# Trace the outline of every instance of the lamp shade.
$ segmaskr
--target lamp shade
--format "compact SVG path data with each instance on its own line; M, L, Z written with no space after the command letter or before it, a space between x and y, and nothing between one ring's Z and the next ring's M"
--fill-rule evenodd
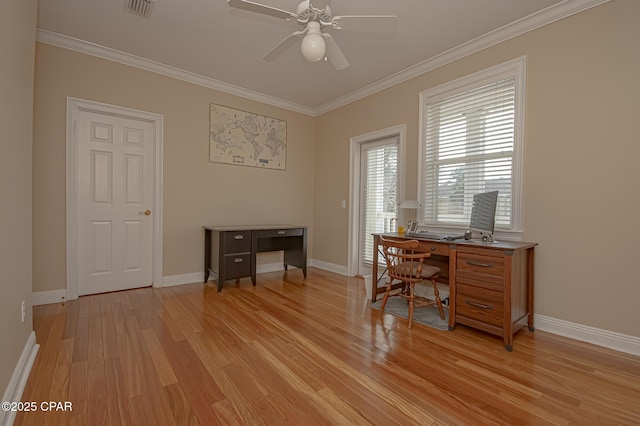
M418 209L420 206L419 202L416 200L405 200L401 202L399 207L403 209Z

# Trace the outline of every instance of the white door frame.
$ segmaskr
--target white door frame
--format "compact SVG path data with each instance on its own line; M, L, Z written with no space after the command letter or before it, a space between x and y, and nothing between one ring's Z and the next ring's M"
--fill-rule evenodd
M78 240L79 176L78 142L77 137L77 120L81 111L117 116L150 122L154 127L153 150L153 163L154 167L153 180L153 227L152 282L154 287L162 287L162 222L163 154L163 115L76 98L67 97L66 157L67 162L66 171L66 224L67 266L67 300L78 299L79 287L79 244Z
M348 251L347 267L348 275L353 276L357 274L358 268L359 238L359 221L361 161L361 145L365 143L387 138L394 137L398 137L398 163L397 168L398 172L397 183L398 203L404 198L404 173L406 137L406 124L399 125L367 133L350 138L350 169L349 198Z

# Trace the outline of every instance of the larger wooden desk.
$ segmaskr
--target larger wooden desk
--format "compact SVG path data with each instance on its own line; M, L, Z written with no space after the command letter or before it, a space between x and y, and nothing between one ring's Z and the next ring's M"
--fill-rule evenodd
M207 283L210 273L217 274L217 292L221 291L224 281L231 279L237 279L250 276L254 287L256 284L256 254L260 252L275 251L284 251L284 270L289 265L301 268L305 279L307 274L307 227L292 225L267 225L265 226L203 226L205 232L204 283Z
M378 255L381 236L395 240L417 239L419 243L419 251L431 253L431 257L425 261L441 267L440 280L449 285L449 330L453 330L456 324L464 324L503 337L506 349L512 351L514 333L527 324L530 331L534 330L533 308L534 300L534 249L537 243L507 241L496 243L463 240L447 241L408 237L397 233L373 235L374 253L372 272L372 302L376 301L377 294L385 292L385 287L378 287Z

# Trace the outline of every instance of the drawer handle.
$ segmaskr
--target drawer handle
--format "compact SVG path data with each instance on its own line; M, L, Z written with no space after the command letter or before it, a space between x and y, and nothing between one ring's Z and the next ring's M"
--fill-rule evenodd
M431 251L435 251L436 249L436 248L433 244L431 247Z
M468 265L483 267L493 267L494 265L490 263L484 263L467 260L468 261L466 261Z
M465 302L470 305L475 307L488 310L492 310L493 309L493 305L488 305L482 304L466 299Z
M277 230L277 234L282 235L283 235L287 232L283 230L279 230L278 232Z
M238 240L242 240L244 237L243 235L237 234L239 235L235 235L234 238L234 239Z
M241 258L235 258L234 261L236 263L242 263L243 261L243 259Z

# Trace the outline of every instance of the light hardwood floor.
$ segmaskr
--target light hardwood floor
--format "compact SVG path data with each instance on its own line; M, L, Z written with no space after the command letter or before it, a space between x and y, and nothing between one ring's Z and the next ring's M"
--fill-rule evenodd
M459 326L453 332L437 330L418 324L408 331L406 320L387 315L382 318L367 306L362 281L311 268L305 282L299 270L259 275L257 288L242 279L238 288L230 281L219 294L212 285L195 284L159 289L148 288L85 297L66 303L34 307L34 325L40 349L23 396L23 401L71 401L73 412L18 413L16 425L73 424L231 425L238 424L278 425L353 424L405 425L452 424L575 424L640 424L640 358L541 332L520 331L515 337L513 353L506 352L500 338Z

